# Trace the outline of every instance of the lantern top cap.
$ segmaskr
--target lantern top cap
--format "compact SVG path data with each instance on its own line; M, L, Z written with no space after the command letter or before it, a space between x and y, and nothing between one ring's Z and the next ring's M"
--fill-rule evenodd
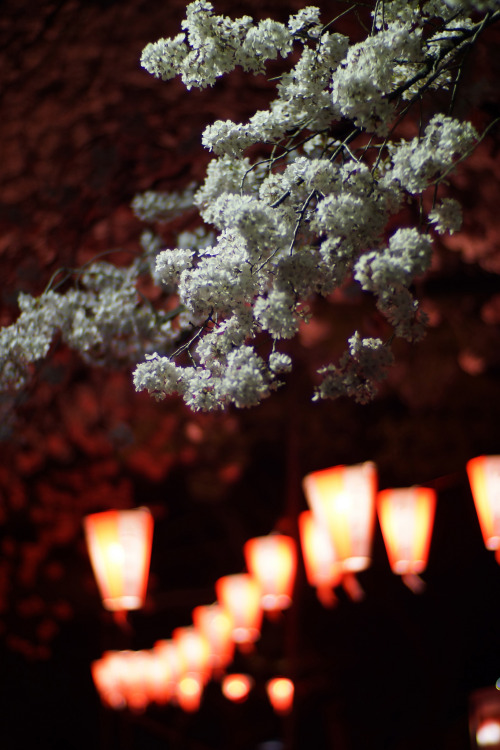
M377 467L374 461L368 460L368 461L356 463L357 464L340 464L310 472L305 476L307 477L331 472L355 469L364 469L370 471L375 471Z
M380 495L394 493L399 493L416 492L414 491L436 494L436 490L430 487L423 485L413 485L406 487L388 488L381 490L376 494Z
M469 459L466 463L466 467L467 471L481 465L489 464L492 465L498 465L500 462L500 454L482 454Z
M220 577L216 582L216 587L221 584L239 581L247 583L251 582L255 582L253 578L250 573L246 572L240 572L242 573L231 574Z
M271 532L270 534L253 537L249 539L245 542L244 547L251 546L257 544L285 541L287 544L295 542L294 538L290 535L277 532Z
M140 506L132 508L111 508L101 511L97 511L87 515L83 518L87 518L91 516L101 516L105 514L114 514L136 512L138 511L145 512L151 515L150 509L146 506Z

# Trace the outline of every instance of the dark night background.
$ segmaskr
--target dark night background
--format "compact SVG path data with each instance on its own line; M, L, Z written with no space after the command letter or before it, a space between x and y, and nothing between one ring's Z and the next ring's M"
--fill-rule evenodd
M500 568L483 544L465 472L465 462L477 454L500 452L500 287L498 126L454 175L450 190L464 205L465 231L439 244L433 269L417 291L430 318L429 335L418 345L396 344L397 363L373 404L363 407L347 401L311 404L312 373L323 362L340 354L355 327L372 336L380 322L371 301L352 291L316 305L316 317L296 343L297 375L258 409L217 415L190 414L175 398L159 404L134 391L129 372L90 369L57 342L25 394L0 401L0 745L1 749L79 750L85 748L204 750L249 750L283 737L293 749L467 750L468 746L468 696L500 677ZM7 325L16 318L19 290L40 295L55 269L78 266L104 250L117 247L116 263L127 263L137 250L142 227L129 208L133 195L147 189L172 190L202 179L209 156L200 146L201 129L216 118L245 119L270 99L266 79L236 72L205 92L187 92L179 81L161 83L139 68L140 51L148 42L178 33L186 4L179 1L5 0L0 5L0 69L2 73L0 200L0 324ZM199 713L189 716L173 708L151 709L143 715L115 714L100 707L88 667L106 648L148 648L178 625L189 624L192 607L213 601L216 578L243 569L242 545L247 538L279 528L294 533L294 517L306 507L299 481L310 470L370 459L378 465L381 487L429 484L440 493L424 593L416 597L390 572L379 529L375 536L373 566L358 576L367 596L355 604L340 590L337 609L324 611L300 571L295 607L276 623L267 622L257 652L236 664L254 674L257 689L241 707L229 704L212 683ZM84 546L80 519L89 512L144 504L152 508L156 522L147 607L130 616L131 632L122 632L101 606ZM454 114L471 118L480 130L499 114L499 29L491 27L468 56ZM264 696L264 681L282 668L296 678L296 710L285 721L274 716ZM215 2L217 12L283 20L304 5L298 0ZM321 0L325 22L348 6ZM338 30L355 34L356 20L347 15Z

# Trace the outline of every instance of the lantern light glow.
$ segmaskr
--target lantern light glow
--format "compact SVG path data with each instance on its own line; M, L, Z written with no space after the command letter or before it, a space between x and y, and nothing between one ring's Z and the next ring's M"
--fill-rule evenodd
M391 568L397 575L418 575L424 570L427 564L436 504L436 494L433 489L421 487L412 487L400 489L389 489L379 492L377 496L377 507L380 524Z
M234 642L232 639L232 620L220 604L215 603L211 605L195 607L192 612L193 623L195 627L207 640L209 647L210 657L209 655L210 666L215 669L222 668L232 661L234 653Z
M309 506L320 524L328 528L336 551L345 571L356 572L368 567L371 560L371 546L374 528L375 514L375 496L377 480L376 468L373 462L368 462L351 466L337 466L312 473L303 478L303 486Z
M296 571L297 559L296 546L293 538L285 535L271 534L267 536L258 537L248 540L244 546L244 554L248 570L258 583L261 591L261 606L264 611L278 611L290 607L292 600L292 594Z
M312 511L304 511L299 516L298 520L302 551L307 580L311 586L316 587L318 598L324 606L331 607L337 601L332 589L342 581L342 565L338 559L330 536L326 528L317 520Z
M476 734L476 742L479 747L498 747L500 744L500 724L499 720L489 719L482 722L478 728Z
M197 630L192 626L188 627L181 627L174 629L172 635L173 641L177 648L182 674L197 674L204 683L209 679L211 670L209 665L210 651L208 642L204 635Z
M251 644L259 639L262 621L261 594L259 586L250 574L236 574L219 578L215 583L217 599L232 620L232 640L239 645Z
M181 678L177 684L176 698L178 703L182 710L189 713L197 711L200 705L203 692L203 683L201 679L195 675L189 674Z
M498 550L500 546L500 456L488 456L482 455L467 462L466 467L477 513L485 545L490 550Z
M122 689L122 682L123 678L121 664L115 657L116 652L108 652L104 653L101 658L92 662L91 667L91 672L94 683L103 704L117 710L125 708L126 704Z
M83 523L90 558L104 607L112 611L120 611L137 609L143 606L147 587L153 532L153 518L147 507L121 511L112 510L85 516Z
M247 674L230 674L224 676L221 685L221 689L224 696L229 700L236 703L240 703L246 700L253 685L253 681Z
M270 680L266 683L266 690L273 709L279 714L284 715L290 713L293 704L294 692L294 684L290 679L283 677L277 677Z

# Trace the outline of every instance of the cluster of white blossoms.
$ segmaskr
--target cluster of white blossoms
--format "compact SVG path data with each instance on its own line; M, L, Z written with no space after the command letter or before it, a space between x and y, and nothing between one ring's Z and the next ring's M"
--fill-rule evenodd
M78 288L59 295L51 290L36 300L21 299L22 313L17 323L2 332L3 382L10 385L23 379L22 369L46 354L55 331L92 361L112 359L136 362L134 384L160 399L179 393L191 408L206 410L254 406L279 386L294 364L282 341L292 339L310 316L309 304L316 295L328 296L349 278L360 285L387 319L388 339L365 338L355 330L339 363L326 364L319 372L315 399L348 395L363 403L371 398L393 359L389 344L394 335L417 341L425 329L425 318L411 292L412 283L430 268L433 234L458 231L462 214L456 201L438 193L454 165L471 152L479 136L470 124L439 113L415 128L415 137L401 137L399 126L434 88L455 90L464 53L486 26L500 19L500 0L378 0L374 2L371 32L354 44L335 30L336 19L321 19L318 7L306 7L283 24L269 19L255 23L248 15L234 20L216 14L210 1L197 0L188 5L182 34L147 45L140 60L147 71L165 81L179 75L187 87L205 88L238 66L257 75L266 72L266 61L294 56L276 83L276 95L267 109L258 111L245 123L218 120L206 128L201 142L214 153L203 184L174 194L146 193L133 200L136 215L151 224L197 208L200 219L191 232L180 235L175 248L165 249L153 229L143 234L144 257L129 269L111 269L101 263L86 270ZM146 269L175 303L168 313L139 299L136 289L137 275ZM403 208L406 219L414 211L415 227L397 224ZM423 205L433 204L426 216ZM427 190L431 200L421 200Z
M0 346L1 390L17 390L29 381L34 364L47 355L55 337L79 352L83 359L91 365L129 366L159 346L175 342L179 332L172 329L171 314L156 310L142 300L136 289L136 282L143 263L138 261L126 268L118 268L112 264L101 261L93 263L79 274L78 288L70 288L62 294L49 288L38 299L24 293L19 296L20 316L13 325L0 329Z

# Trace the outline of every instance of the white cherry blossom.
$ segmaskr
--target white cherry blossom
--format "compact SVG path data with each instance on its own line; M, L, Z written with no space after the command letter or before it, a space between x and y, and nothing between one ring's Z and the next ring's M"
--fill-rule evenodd
M188 3L180 34L148 44L140 58L144 69L165 82L178 75L187 87L207 88L238 66L251 73L266 73L266 61L282 58L282 73L275 81L275 95L267 109L256 111L246 123L220 119L206 126L201 143L214 154L202 183L169 193L146 191L131 204L138 218L147 224L140 241L142 252L126 269L99 261L63 276L67 290L61 293L52 282L38 299L20 294L18 321L0 331L0 385L3 390L20 389L29 379L33 364L48 355L56 334L91 364L134 366L134 385L159 399L176 393L194 410L252 407L275 390L294 366L290 354L279 351L309 317L309 304L316 295L328 296L349 278L374 300L394 335L415 341L425 333L425 318L410 288L431 266L433 233L457 232L461 224L461 206L446 194L446 183L456 163L466 158L480 138L471 124L439 112L413 129L416 104L439 88L441 106L448 108L447 87L460 68L461 59L484 27L500 18L500 0L389 0L373 3L373 26L353 43L314 7L303 8L284 23L269 18L255 23L248 15L236 19L218 15L208 0ZM348 395L363 403L372 398L393 359L388 341L354 332L339 363L324 363L314 399ZM171 247L165 247L158 226L186 213L190 221ZM420 216L419 226L401 226L402 207L417 200L432 209ZM161 289L160 302L149 302L138 293L140 278L148 274Z

